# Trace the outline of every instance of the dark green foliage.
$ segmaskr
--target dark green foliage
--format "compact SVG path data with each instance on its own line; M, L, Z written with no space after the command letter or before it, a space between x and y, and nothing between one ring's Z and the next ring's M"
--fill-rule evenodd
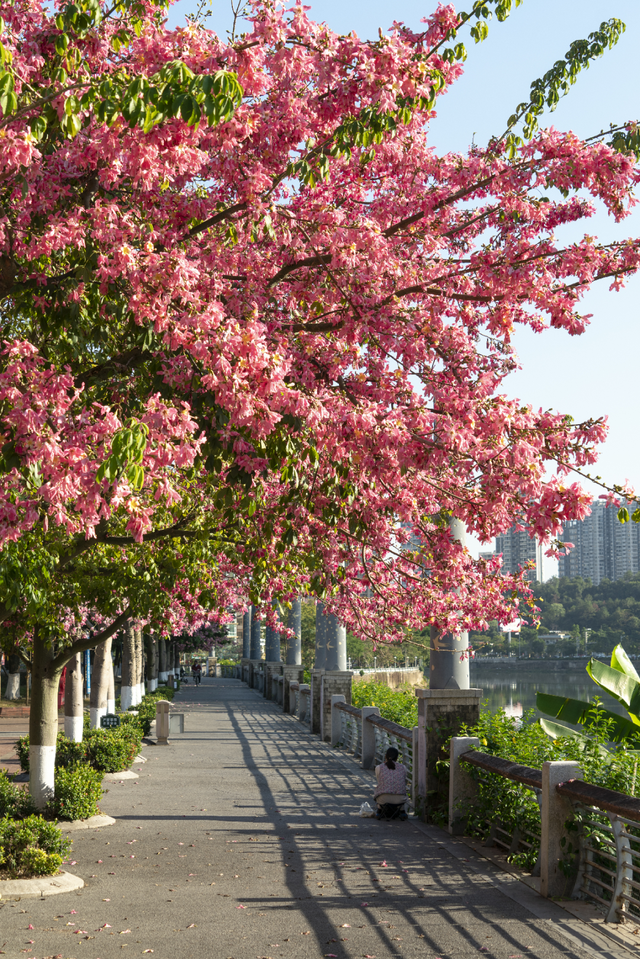
M587 651L610 654L614 646L625 636L623 644L629 653L640 653L640 572L616 581L604 580L597 586L581 578L554 578L543 584L536 584L535 591L541 611L541 625L545 631L552 629L571 631L577 627L581 635L579 642L580 648L584 651L584 628L591 629L587 644ZM570 645L575 652L574 640Z
M36 811L28 791L26 789L12 782L4 770L0 770L0 817L6 816L12 819L22 819L30 815Z
M139 751L142 738L142 730L138 724L124 724L119 727L111 729L94 729L88 733L83 741L87 748L87 758L90 765L100 772L107 772L111 773L124 770L129 766Z
M63 768L73 766L79 763L86 763L101 772L117 772L127 768L139 751L143 734L142 725L136 721L137 717L132 716L130 722L126 721L119 727L111 729L84 729L84 738L80 744L66 738L63 733L58 734L56 748L56 768ZM18 739L17 749L22 771L29 772L29 735Z
M70 821L89 818L99 813L98 803L102 795L102 788L101 783L102 773L85 763L81 763L74 766L66 767L57 767L55 775L55 796L47 805L47 814L57 818Z
M353 682L352 689L352 704L359 708L366 705L377 706L382 717L410 729L417 724L417 699L412 688L398 689L394 690L384 684L364 681Z
M85 762L87 758L87 747L84 741L79 743L67 738L60 732L57 737L56 750L56 767L66 767L73 766L81 762Z
M16 746L16 750L21 769L24 772L29 772L29 736L25 735L17 740Z
M7 872L10 878L50 875L57 873L71 846L70 839L62 837L60 829L40 816L32 815L23 820L16 821L6 817L0 820L0 870Z
M544 762L566 760L577 762L582 769L585 781L633 795L636 790L637 757L622 747L609 750L610 728L605 713L596 701L589 715L590 740L551 739L536 722L534 710L529 711L521 721L506 716L502 710L496 713L483 712L476 727L462 729L460 735L478 736L480 751L507 759L538 770ZM523 785L473 767L466 767L477 782L477 797L462 810L467 821L467 830L470 834L487 838L492 824L498 823L512 835L516 830L529 841L540 832L540 812L534 792ZM532 869L537 856L536 840L530 849L520 850L508 858L522 867Z

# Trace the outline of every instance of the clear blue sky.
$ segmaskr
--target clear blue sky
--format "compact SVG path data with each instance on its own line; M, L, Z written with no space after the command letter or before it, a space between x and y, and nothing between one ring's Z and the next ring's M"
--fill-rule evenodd
M640 118L640 0L525 0L504 24L491 20L488 40L481 44L466 43L469 54L463 77L439 103L439 114L432 126L432 142L441 151L465 151L474 137L478 145L502 131L514 107L526 97L531 81L541 76L564 54L573 40L583 38L612 16L622 19L628 28L617 46L594 63L544 123L588 137L611 123ZM540 335L521 330L515 341L523 370L512 375L506 383L507 392L537 406L570 413L577 419L608 415L610 432L595 472L614 482L629 479L640 491L640 446L638 424L640 381L638 353L640 277L635 277L622 293L610 293L605 283L595 289L584 303L584 313L594 313L590 328L579 338L552 329ZM374 38L396 18L417 29L421 18L434 10L437 0L398 0L394 5L378 0L316 0L310 14L343 34L354 30L362 37ZM640 209L618 227L603 214L598 214L583 231L607 240L640 233ZM213 15L207 24L223 36L231 23L229 0L213 0ZM187 11L196 9L194 0L181 0L172 9L171 24L179 24Z

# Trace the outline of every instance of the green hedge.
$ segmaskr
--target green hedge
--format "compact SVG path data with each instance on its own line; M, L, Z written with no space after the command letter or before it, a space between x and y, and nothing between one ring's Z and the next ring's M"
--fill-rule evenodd
M361 680L352 683L352 704L359 708L363 706L378 706L381 717L410 729L417 724L417 699L411 686L393 690L385 684Z
M61 831L54 823L48 822L41 816L31 815L24 819L16 821L7 817L0 819L0 870L7 873L10 878L52 875L58 872L59 868L71 849L71 840L63 837Z
M101 772L116 772L126 770L140 750L143 733L142 728L134 716L125 720L120 727L109 729L85 729L83 740L80 744L66 738L62 732L58 734L56 746L56 768L69 768L80 764L86 764ZM29 772L29 736L25 735L18 740L17 749L20 765L23 771Z
M8 817L11 819L22 819L36 812L33 802L27 790L23 787L13 783L4 770L0 770L0 817Z
M87 819L99 813L98 803L102 795L102 788L101 783L102 773L84 762L72 767L60 767L55 770L55 794L53 799L47 804L46 813L54 817L70 821L83 819Z

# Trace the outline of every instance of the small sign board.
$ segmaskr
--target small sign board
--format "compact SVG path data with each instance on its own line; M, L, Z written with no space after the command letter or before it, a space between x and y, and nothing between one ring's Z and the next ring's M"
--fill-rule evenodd
M105 714L100 719L101 728L114 728L119 727L120 723L120 717L114 714Z

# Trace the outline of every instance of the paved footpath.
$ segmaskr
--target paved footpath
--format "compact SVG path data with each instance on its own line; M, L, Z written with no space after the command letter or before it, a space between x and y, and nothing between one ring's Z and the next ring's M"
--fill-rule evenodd
M371 797L371 780L351 761L309 735L300 724L237 680L206 680L200 688L184 686L174 703L186 711L185 732L168 747L144 746L147 764L135 767L140 779L110 784L101 804L103 811L117 818L117 825L75 834L70 871L84 877L84 890L51 898L0 904L0 952L9 957L109 959L153 954L153 959L308 959L327 956L345 959L496 957L500 959L575 959L627 959L632 953L605 938L439 830L411 822L384 823L357 818L360 803Z

